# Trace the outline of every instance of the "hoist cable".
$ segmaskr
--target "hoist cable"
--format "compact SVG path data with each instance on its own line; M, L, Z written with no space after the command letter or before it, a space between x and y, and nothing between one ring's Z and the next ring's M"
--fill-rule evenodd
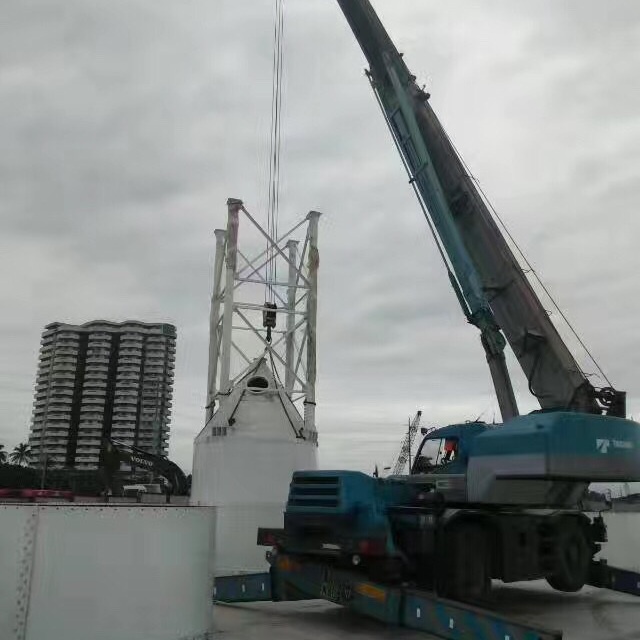
M283 33L284 29L284 0L275 0L275 11L273 49L271 111L271 124L270 139L267 226L268 234L271 240L267 240L267 255L265 297L267 302L274 302L275 295L273 289L277 277L276 250L271 241L278 236L278 219L280 195L280 167L281 133L282 93L284 47Z

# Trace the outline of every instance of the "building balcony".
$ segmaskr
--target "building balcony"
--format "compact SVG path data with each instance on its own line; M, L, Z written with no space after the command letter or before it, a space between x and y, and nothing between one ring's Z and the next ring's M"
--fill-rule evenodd
M102 382L107 380L108 376L106 371L91 370L89 368L85 373L85 380L88 382Z
M135 421L131 420L127 421L122 421L118 423L112 423L112 433L118 433L122 435L133 435L136 429Z
M102 433L103 423L102 421L94 420L81 420L78 427L79 429L79 434L88 437L96 437Z
M53 354L56 359L63 357L68 358L72 358L77 360L78 356L78 349L74 346L58 346L54 349L50 350L46 353ZM42 353L43 357L45 355L45 350Z
M49 397L49 401L51 402L70 403L73 398L73 389L61 388L52 388ZM40 398L39 397L38 402L40 402L44 399ZM46 403L46 394L44 400Z
M45 452L49 455L55 456L62 455L66 455L67 450L66 447L60 444L46 443L44 448Z
M82 395L83 401L88 400L92 400L97 401L104 402L106 397L106 390L101 390L95 389L89 388L91 389L83 389Z
M107 341L101 340L90 340L88 343L88 349L102 349L110 352L111 347L111 343Z
M47 381L40 385L43 389L47 389L49 386L53 389L62 388L66 389L71 388L71 389L75 388L75 375L74 374L70 375L60 375L52 376L49 385Z
M151 375L160 376L160 380L166 369L163 364L152 364L146 363L144 366L144 370L145 378Z
M119 352L119 361L125 361L140 362L142 358L142 350L130 348L124 349L121 348Z
M128 373L133 374L136 378L139 378L141 370L141 364L125 364L119 363L117 370L117 374L124 373Z
M110 358L111 350L110 348L95 346L87 346L86 355L88 357Z
M41 433L44 433L46 438L51 433L61 433L68 434L69 428L69 421L64 420L57 422L53 422L48 420Z
M56 359L53 363L49 371L47 372L52 372L56 375L56 372L65 371L75 372L77 368L77 362L62 362Z
M49 404L49 406L44 408L42 412L43 415L47 415L54 418L62 416L71 416L71 403L66 404Z
M79 443L83 442L89 444L97 446L101 446L102 440L102 431L88 431L81 429L79 433L78 442Z
M57 348L53 357L54 359L54 363L69 363L76 364L78 359L77 353L72 353L64 352Z
M79 444L76 448L76 459L79 455L81 457L87 455L99 456L101 447L99 442L94 445L87 443Z
M137 415L136 416L136 411L129 411L131 412L123 411L114 412L114 416L112 420L112 425L135 424Z
M87 356L85 361L88 368L109 369L110 359L109 353L104 355L93 355Z
M140 368L134 368L130 367L124 368L119 367L116 375L116 379L127 380L133 380L138 381L140 374Z
M64 387L68 388L70 386L75 389L75 384L76 378L75 371L69 371L67 372L58 372L53 375L49 386L53 389L53 388Z
M48 420L70 420L71 416L71 410L66 408L54 409L50 406L49 409L45 410L45 414Z
M87 410L91 411L91 410L103 412L102 411L105 405L105 400L101 399L88 397L84 397L82 401L82 411Z
M109 360L110 359L96 356L92 356L91 359L87 358L86 366L85 371L101 371L107 372L109 369Z
M138 408L138 404L129 402L121 402L117 399L113 403L114 414L119 412L136 413Z
M83 390L93 390L97 392L104 392L105 388L104 384L101 380L95 379L88 379L85 374L85 378L83 384ZM101 373L97 375L102 375Z
M101 325L94 325L91 329L90 338L101 338L110 339L112 335L112 327L103 324Z
M128 331L122 333L121 338L122 341L126 341L143 342L143 336L136 331Z
M134 377L123 379L116 381L116 391L124 391L129 390L137 395L137 390L139 386L139 376L137 375Z
M57 335L59 340L64 339L79 339L79 332L74 330L65 328L57 331Z

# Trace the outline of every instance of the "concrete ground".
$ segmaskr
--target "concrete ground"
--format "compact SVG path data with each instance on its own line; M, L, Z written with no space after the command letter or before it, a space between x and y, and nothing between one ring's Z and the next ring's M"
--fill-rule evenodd
M576 594L566 594L555 592L542 583L521 583L513 585L494 585L495 603L493 608L501 613L551 629L563 630L565 640L640 640L640 598L588 587ZM426 640L431 637L423 633L396 628L361 617L341 607L322 601L285 603L258 603L246 605L216 605L214 614L216 634L223 640L334 640L345 638L368 640Z

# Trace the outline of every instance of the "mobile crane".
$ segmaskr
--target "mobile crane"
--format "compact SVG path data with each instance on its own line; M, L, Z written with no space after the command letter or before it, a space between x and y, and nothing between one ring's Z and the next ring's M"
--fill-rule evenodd
M369 578L395 583L410 582L456 599L481 600L488 594L492 577L507 582L545 578L556 590L577 591L587 582L594 557L607 538L603 518L591 518L581 510L581 500L591 482L626 482L640 479L640 425L626 418L625 393L610 387L596 388L577 364L524 273L429 102L430 95L420 88L368 0L337 0L369 63L368 78L443 258L450 281L467 321L478 328L504 423L497 426L479 422L450 425L426 434L409 475L381 479L350 471L311 471L294 473L286 506L283 532L277 532L278 548L293 557L316 557L340 567L356 568ZM505 346L510 345L541 408L528 415L520 415L505 359ZM274 538L263 531L262 541Z
M399 475L404 469L408 462L411 467L411 455L412 447L418 431L422 414L422 410L418 410L413 419L409 421L408 430L403 440L399 454L391 470L390 475Z

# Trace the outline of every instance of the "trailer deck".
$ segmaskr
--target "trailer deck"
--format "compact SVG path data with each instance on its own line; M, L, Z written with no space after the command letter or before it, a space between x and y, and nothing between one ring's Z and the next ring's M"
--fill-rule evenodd
M339 638L351 638L365 640L435 640L437 636L418 631L399 628L371 619L365 618L346 608L321 600L293 602L264 602L226 605L216 604L214 617L216 630L222 640L261 640L268 638L283 640L335 640ZM640 603L630 596L588 587L578 594L562 594L553 591L543 583L524 583L508 586L495 586L499 610L509 615L536 620L546 626L563 630L563 640L640 640Z
M580 593L570 594L555 592L543 582L531 582L508 585L496 583L491 602L482 608L438 598L433 593L371 583L358 574L282 555L272 557L270 573L217 578L214 595L217 604L215 617L218 630L226 638L249 640L254 637L267 637L271 634L283 640L312 637L317 640L347 636L366 638L385 638L390 636L404 638L430 638L494 640L589 640L593 639L622 640L640 639L640 575L600 565L594 566L593 582L607 588L585 587Z

